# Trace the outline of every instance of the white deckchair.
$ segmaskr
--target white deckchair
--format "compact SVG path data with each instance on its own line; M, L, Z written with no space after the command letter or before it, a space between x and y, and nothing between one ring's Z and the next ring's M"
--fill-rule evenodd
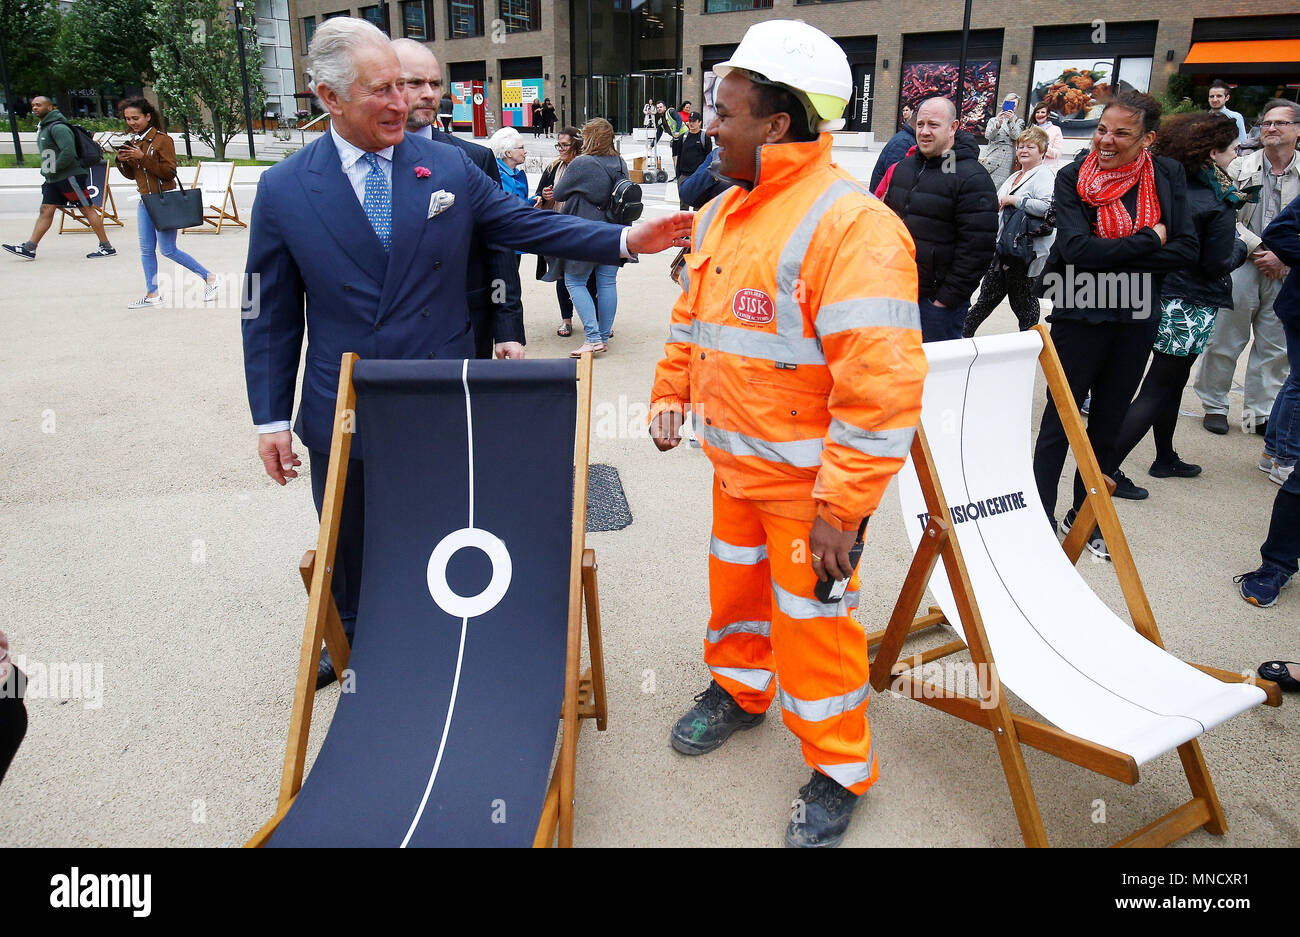
M925 387L921 429L900 479L900 496L909 536L917 553L888 629L871 636L882 644L871 670L877 691L889 686L994 731L1026 845L1047 845L1019 745L1028 744L1127 783L1137 783L1139 765L1177 748L1194 798L1118 845L1164 845L1202 826L1214 834L1227 832L1223 813L1196 740L1201 734L1259 703L1280 704L1277 685L1225 671L1188 665L1165 651L1111 500L1107 481L1100 472L1050 339L1041 326L1023 333L926 345L930 371ZM1044 512L1032 473L1030 433L1035 374L1040 362L1090 494L1062 550ZM1074 567L1094 522L1102 528L1135 628L1130 628L1096 596ZM990 668L980 681L981 698L960 696L904 673L919 665L969 647L974 664ZM896 666L903 641L911 633L947 620L961 639ZM1003 691L1011 690L1051 725L1010 714ZM912 620L927 582L939 604L929 615ZM930 576L941 556L947 576Z
M197 166L192 187L202 190L204 210L203 226L185 229L186 233L220 233L223 227L229 225L244 227L248 226L239 217L232 185L235 166L234 162L200 161Z

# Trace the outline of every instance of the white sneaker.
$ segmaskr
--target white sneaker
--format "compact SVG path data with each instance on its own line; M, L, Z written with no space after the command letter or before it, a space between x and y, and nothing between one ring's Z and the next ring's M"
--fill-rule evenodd
M1280 486L1286 483L1294 471L1295 465L1284 466L1275 462L1273 467L1269 474L1269 480Z
M204 302L210 302L217 298L219 290L223 284L222 278L218 275L212 283L207 285L204 296Z
M158 307L162 305L162 298L159 294L158 296L146 296L139 299L128 304L127 309L137 309L149 307Z
M1260 456L1257 466L1262 473L1271 474L1276 465L1276 460L1270 453L1265 453Z

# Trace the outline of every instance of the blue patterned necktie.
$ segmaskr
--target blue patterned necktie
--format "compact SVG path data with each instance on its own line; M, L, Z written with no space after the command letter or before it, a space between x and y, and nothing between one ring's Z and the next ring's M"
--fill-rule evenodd
M365 153L362 158L368 163L370 170L365 178L364 201L364 211L386 252L390 250L392 221L391 195L388 181L380 168L379 157L373 153Z

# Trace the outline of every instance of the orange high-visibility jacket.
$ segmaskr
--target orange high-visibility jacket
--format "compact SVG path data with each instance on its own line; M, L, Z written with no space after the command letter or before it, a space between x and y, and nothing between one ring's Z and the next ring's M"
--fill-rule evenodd
M908 454L918 420L927 365L921 344L914 244L901 219L831 161L831 136L825 133L814 142L765 145L759 149L757 182L750 192L738 185L713 200L697 215L663 360L659 363L652 392L650 417L691 404L698 436L728 494L745 499L817 502L817 513L841 531L852 528L876 509L887 485Z

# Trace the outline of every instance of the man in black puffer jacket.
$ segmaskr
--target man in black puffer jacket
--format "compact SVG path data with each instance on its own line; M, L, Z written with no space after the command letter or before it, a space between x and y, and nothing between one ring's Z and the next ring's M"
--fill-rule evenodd
M970 300L994 253L997 224L997 192L988 173L978 161L979 151L972 135L958 131L955 107L947 98L932 98L922 102L916 113L917 150L897 164L884 200L903 220L915 242L919 281L919 303L924 342L960 338Z

